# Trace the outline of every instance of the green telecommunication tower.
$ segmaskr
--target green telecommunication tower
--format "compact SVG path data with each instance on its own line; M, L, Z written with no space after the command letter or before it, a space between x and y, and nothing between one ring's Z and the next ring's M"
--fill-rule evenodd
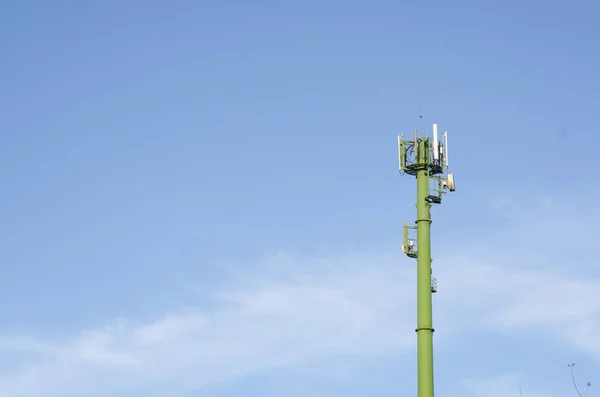
M414 226L408 226L404 222L404 241L401 249L407 256L417 259L417 347L418 397L434 397L433 343L432 304L432 293L437 292L437 280L432 276L431 261L430 231L431 223L431 204L440 204L445 193L455 190L454 176L446 173L448 166L448 155L447 132L443 132L443 141L438 140L437 124L433 124L433 138L419 137L416 130L412 141L404 140L403 136L398 136L399 166L400 173L416 176L417 182L417 218Z

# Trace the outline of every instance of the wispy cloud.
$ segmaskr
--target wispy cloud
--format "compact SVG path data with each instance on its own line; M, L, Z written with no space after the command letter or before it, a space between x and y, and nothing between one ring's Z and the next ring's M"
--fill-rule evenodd
M507 397L505 396L524 397L553 397L554 395L539 391L535 389L523 388L524 379L522 374L514 373L510 373L486 378L469 378L461 380L460 384L467 395L475 397Z
M266 261L260 269L254 269L255 277L244 283L239 281L223 286L217 297L219 304L211 310L187 309L168 314L150 323L137 324L132 320L119 320L101 329L84 331L72 341L65 343L20 339L20 345L29 350L47 353L34 359L29 365L6 374L0 381L0 388L7 397L36 395L35 385L43 385L44 395L73 395L84 392L88 381L94 382L94 389L116 394L137 387L154 391L177 384L180 389L194 389L215 382L275 366L288 365L328 354L351 353L373 354L391 349L401 353L412 344L414 335L410 330L412 307L399 303L410 301L412 286L393 258L363 258L351 256L325 260L289 258L281 254ZM281 261L285 261L289 276L278 277L264 270L273 269ZM12 346L13 341L6 340L4 347Z
M69 341L33 340L21 336L0 338L0 348L30 353L25 362L6 371L0 377L0 389L5 397L100 395L131 395L135 391L147 395L174 396L215 383L281 366L299 364L311 359L338 354L404 354L414 350L414 316L415 277L414 262L395 255L354 253L325 258L310 258L284 253L279 253L237 274L218 288L214 295L215 305L183 308L144 323L132 319L119 319L101 328L83 331ZM561 343L595 359L600 359L600 278L562 271L558 266L531 266L525 263L532 253L523 248L521 262L515 250L503 257L502 245L495 250L489 243L485 251L469 252L444 258L435 268L441 290L436 299L436 325L445 330L439 337L454 341L465 337L460 328L468 318L471 331L508 337L529 337L516 333L524 329L542 331L555 343ZM468 380L463 385L475 396L515 395L514 377L506 376L490 381ZM553 251L538 253L545 261L554 262ZM540 217L536 215L525 220L536 223ZM519 231L525 221L521 221L513 227ZM526 397L545 397L528 393Z

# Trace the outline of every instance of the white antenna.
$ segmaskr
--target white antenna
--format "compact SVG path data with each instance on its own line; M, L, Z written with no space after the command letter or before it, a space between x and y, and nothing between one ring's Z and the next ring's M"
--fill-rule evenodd
M443 134L444 140L444 148L445 152L444 159L445 160L444 162L446 166L447 169L448 167L448 146L447 133L446 130Z
M438 141L438 137L437 124L433 124L433 157L436 162L437 162L439 156Z
M401 135L398 135L398 164L400 172L402 172L402 166L401 153L401 149L402 141L403 139Z

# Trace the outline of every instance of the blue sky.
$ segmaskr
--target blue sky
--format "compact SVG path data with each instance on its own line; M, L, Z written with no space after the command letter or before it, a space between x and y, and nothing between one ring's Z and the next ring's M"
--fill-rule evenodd
M169 397L415 395L415 262L400 254L402 219L414 219L415 181L397 173L396 135L420 128L419 113L422 108L424 131L434 122L449 133L450 162L458 187L433 213L433 264L440 290L434 300L436 391L437 396L517 396L519 384L525 397L574 395L567 364L576 361L578 382L595 381L600 367L600 273L596 252L598 225L595 136L600 98L600 7L592 1L514 2L280 1L4 1L0 7L1 60L0 105L0 234L0 388L4 397L136 396Z

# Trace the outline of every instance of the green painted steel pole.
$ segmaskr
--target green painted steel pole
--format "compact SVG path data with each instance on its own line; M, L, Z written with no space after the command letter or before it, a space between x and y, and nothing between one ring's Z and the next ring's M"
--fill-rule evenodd
M417 239L418 243L417 254L417 331L418 354L417 360L418 370L418 397L434 397L433 346L432 301L431 278L432 274L431 263L430 229L431 225L431 203L426 199L429 195L429 169L422 169L417 172ZM423 140L419 148L424 157L429 154L428 140ZM424 162L428 161L423 157Z

